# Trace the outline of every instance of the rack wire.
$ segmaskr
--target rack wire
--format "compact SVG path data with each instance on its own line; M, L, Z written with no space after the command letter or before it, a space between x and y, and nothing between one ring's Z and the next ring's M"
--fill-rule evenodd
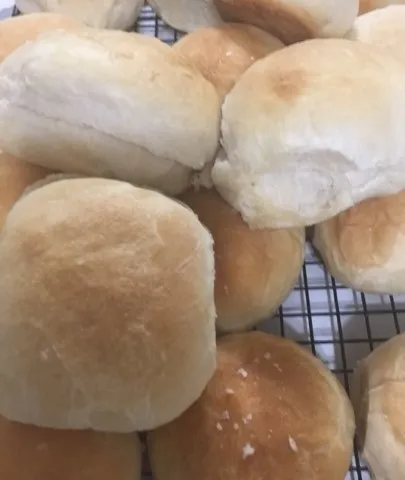
M296 286L274 317L263 322L257 329L292 339L310 350L316 356L336 375L350 395L350 388L353 371L358 361L366 356L379 345L395 335L405 331L405 296L370 295L348 289L331 277L311 245L307 242L306 249L305 262ZM156 16L150 7L145 6L133 30L146 35L157 37L169 45L174 43L183 35L168 26ZM371 480L370 474L361 459L355 442L354 456L346 480ZM143 472L144 480L152 480L149 466L145 457ZM12 16L19 15L18 10L14 7Z

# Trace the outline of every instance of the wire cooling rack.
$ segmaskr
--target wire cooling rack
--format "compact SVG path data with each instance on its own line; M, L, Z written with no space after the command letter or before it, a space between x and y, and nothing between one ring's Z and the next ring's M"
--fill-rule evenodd
M305 263L296 286L274 317L262 323L257 329L294 340L310 350L331 370L335 373L349 394L353 370L359 360L363 358L379 345L398 333L405 332L405 296L369 295L347 289L330 276L311 245L307 242ZM134 30L150 36L154 36L169 44L176 42L182 34L173 30L157 17L150 7L144 7ZM362 461L355 446L352 464L345 480L371 480L368 470ZM0 12L0 19L12 15L17 15L18 11L10 5L13 0L0 0L0 10L3 6L2 2L6 2L8 9ZM144 480L152 479L146 459L144 465Z

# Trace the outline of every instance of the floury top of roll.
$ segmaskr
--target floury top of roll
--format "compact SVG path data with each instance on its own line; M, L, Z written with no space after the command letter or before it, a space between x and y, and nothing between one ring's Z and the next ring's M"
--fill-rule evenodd
M374 46L345 39L316 39L293 45L277 51L257 62L246 71L226 98L222 108L221 142L223 147L215 163L212 173L213 182L219 192L243 217L254 228L279 228L311 225L331 217L367 198L397 193L405 187L405 137L402 132L405 121L405 64Z
M7 132L0 142L3 150L23 160L56 170L118 179L161 190L168 194L178 194L189 186L191 173L214 159L218 145L220 114L220 101L214 86L207 80L179 54L159 40L134 33L83 28L72 31L56 31L43 34L34 41L21 45L0 64L0 129Z

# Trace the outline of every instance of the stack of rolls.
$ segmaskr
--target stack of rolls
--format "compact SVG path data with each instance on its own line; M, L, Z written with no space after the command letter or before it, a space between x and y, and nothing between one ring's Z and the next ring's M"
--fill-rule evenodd
M145 432L155 480L292 480L344 480L351 461L356 416L347 394L335 375L307 349L281 337L250 330L274 315L295 286L304 262L306 228L315 227L314 242L332 275L351 288L380 293L405 293L405 200L405 57L403 47L405 5L382 8L359 16L359 1L246 0L152 0L152 5L167 23L187 33L172 47L155 38L128 31L136 21L143 2L61 2L21 0L16 4L24 14L0 23L0 299L0 436L5 446L0 464L0 480L130 480L141 479L142 447L139 434ZM379 480L397 480L405 475L402 464L388 473L389 449L374 452L375 432L382 432L394 444L391 422L381 422L381 397L373 387L400 378L395 369L401 350L387 348L388 354L371 356L361 369L354 403L359 432L372 425L362 451ZM368 410L362 402L371 397L375 410Z

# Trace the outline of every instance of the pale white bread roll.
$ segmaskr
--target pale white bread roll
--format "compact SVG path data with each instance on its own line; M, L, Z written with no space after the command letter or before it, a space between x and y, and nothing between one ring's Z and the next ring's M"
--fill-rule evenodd
M265 30L274 35L287 45L313 38L324 37L343 37L352 25L358 13L359 5L359 0L212 0L222 18L226 21L246 23L254 25Z
M22 159L68 173L77 173L114 178L176 194L188 188L192 169L199 169L214 158L218 146L220 102L214 87L179 54L158 39L124 32L83 28L74 32L61 31L48 33L14 51L0 66L0 128L7 132L0 142L4 150Z
M283 43L268 33L251 25L237 24L223 24L219 26L200 28L185 36L174 44L173 48L187 58L216 88L222 100L244 71L257 60L283 47Z
M251 230L238 213L223 200L215 190L202 189L198 191L189 190L179 198L197 214L201 222L209 229L214 241L215 263L215 300L217 316L216 322L218 330L227 332L244 330L253 326L274 313L293 288L297 280L304 260L305 233L303 228L272 230L273 229Z
M405 4L405 0L359 0L359 14L361 15L368 12L372 11L372 10L384 8L391 5L398 5Z
M24 13L45 12L59 13L70 16L91 27L99 28L127 30L134 26L141 10L144 4L144 0L15 0L15 4L20 11Z
M353 27L346 38L359 41L379 47L383 48L387 54L396 55L401 61L405 62L405 1L403 5L394 5L384 8L375 10L363 15L359 16L356 20Z
M10 210L22 195L27 188L51 174L52 172L44 168L23 162L5 153L0 152L0 229L1 229Z
M8 419L44 427L124 432L154 428L177 417L199 397L215 368L214 260L211 236L191 210L156 192L140 189L123 182L101 179L67 179L53 182L26 195L12 209L3 228L0 250L0 413Z
M403 480L405 473L405 419L403 406L405 393L405 335L401 333L378 347L367 357L360 362L354 373L353 381L352 396L356 417L356 422L362 457L369 464L374 480Z
M34 40L41 34L55 30L70 30L82 27L82 24L71 17L65 15L49 13L36 13L7 18L0 22L0 63L7 56L20 46L27 42Z
M141 480L141 444L136 434L109 434L98 432L45 429L8 421L0 416L0 441L2 446L0 454L0 477L4 480L135 480Z
M167 24L176 29L185 32L191 32L201 27L219 25L223 22L212 0L146 0L149 5L155 10L156 14L164 20Z
M345 392L335 377L308 351L289 340L259 332L226 336L218 341L217 370L200 399L176 420L148 434L148 447L155 480L253 480L264 479L291 480L295 478L302 480L343 480L350 464L354 431L353 409Z
M212 171L213 182L220 193L243 217L252 228L282 228L315 224L333 216L366 198L396 193L405 187L405 137L402 132L405 121L405 64L369 45L344 39L316 39L287 47L259 60L246 71L226 98L222 108L222 144L224 148L219 154Z
M314 243L321 255L329 271L339 282L352 289L368 293L391 294L405 294L405 190L396 195L366 200L330 219L315 226Z

